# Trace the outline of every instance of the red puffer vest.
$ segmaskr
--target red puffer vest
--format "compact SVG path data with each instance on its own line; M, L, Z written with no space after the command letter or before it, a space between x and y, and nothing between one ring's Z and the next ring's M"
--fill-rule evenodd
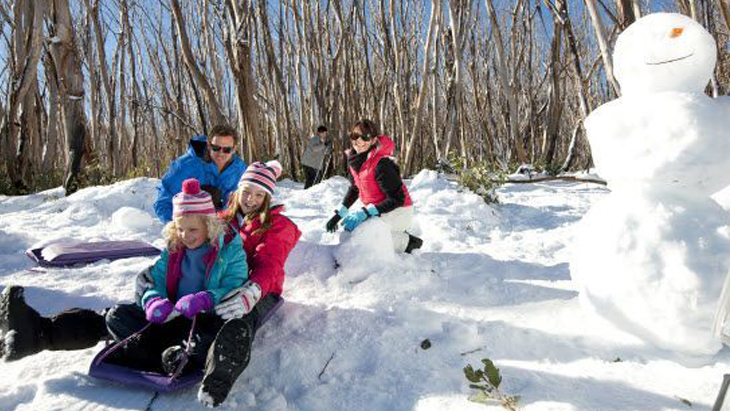
M243 227L239 226L237 217L230 222L230 227L237 231L243 240L243 246L246 253L249 270L249 280L255 282L262 288L262 298L269 293L282 294L285 275L284 267L287 257L296 244L302 233L295 224L285 216L280 214L284 206L275 206L270 209L271 217L271 225L262 235L253 233L262 226L259 217Z
M376 206L387 198L379 186L375 178L375 172L377 164L382 158L392 156L395 146L395 144L391 138L382 134L376 139L375 147L370 151L359 172L357 172L350 166L349 170L359 191L359 198L365 206L372 204ZM403 207L407 207L412 206L412 201L409 193L404 184L401 186L405 196Z

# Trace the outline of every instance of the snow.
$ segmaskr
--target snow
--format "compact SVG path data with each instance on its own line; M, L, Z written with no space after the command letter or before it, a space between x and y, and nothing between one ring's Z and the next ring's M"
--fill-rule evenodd
M577 230L569 269L585 305L620 328L664 349L692 355L712 355L723 347L713 330L723 283L730 270L730 239L727 234L730 216L711 196L729 185L730 147L727 131L730 127L730 97L709 98L703 92L715 65L715 42L702 26L682 14L657 13L639 19L619 36L613 57L623 96L601 106L584 121L597 172L607 180L611 193L586 214Z
M393 255L386 246L351 237L350 242L363 248L347 251L352 258L335 270L335 257L349 246L338 247L341 233L329 234L323 228L346 192L347 181L335 177L304 191L298 183L281 181L277 189L277 200L287 205L287 213L304 233L287 262L286 303L256 336L251 362L220 409L291 411L380 410L447 411L500 410L467 401L471 393L461 368L469 364L479 367L482 358L491 358L502 372L504 393L519 396L522 410L690 410L680 399L690 400L693 410L709 410L730 361L727 349L711 355L690 356L657 348L583 309L568 264L578 222L592 205L608 197L609 189L595 184L558 181L504 186L498 190L500 204L488 207L479 197L432 171L423 171L407 183L415 203L419 235L424 239L424 248L412 255ZM153 217L152 203L157 180L144 178L84 189L66 198L59 189L22 197L0 197L0 285L25 285L27 300L46 316L74 306L97 309L132 299L135 274L154 260L146 257L101 262L73 269L39 269L23 254L25 249L60 238L88 241L139 239L162 246L160 223L138 224ZM91 378L86 371L101 343L95 348L76 351L48 351L0 365L0 410L111 410L146 409L154 393ZM196 388L158 396L151 410L200 410ZM383 228L373 223L370 228L380 243ZM433 346L424 351L420 344L428 338Z

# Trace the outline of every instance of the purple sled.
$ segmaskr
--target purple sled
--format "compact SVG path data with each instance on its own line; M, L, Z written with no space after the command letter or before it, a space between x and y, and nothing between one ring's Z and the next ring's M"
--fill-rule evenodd
M78 264L89 264L103 259L112 260L141 256L154 256L158 255L162 252L150 244L143 241L103 241L99 242L73 243L56 243L40 248L30 249L26 251L26 255L40 265L46 267L66 267ZM50 246L54 247L56 256L47 261L43 256L43 249Z
M104 362L105 355L115 344L109 344L97 354L91 364L89 371L89 375L96 378L109 380L125 384L161 392L169 392L190 387L198 383L202 380L204 375L202 370L198 370L173 378L164 374L140 370ZM260 318L259 328L267 321L284 302L284 298L279 298L277 302Z

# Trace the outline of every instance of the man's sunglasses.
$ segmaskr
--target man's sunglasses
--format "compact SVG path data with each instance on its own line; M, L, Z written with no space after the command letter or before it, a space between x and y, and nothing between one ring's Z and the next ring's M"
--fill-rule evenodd
M366 142L370 141L373 137L373 136L369 134L365 135L357 134L358 133L353 133L349 135L351 141L356 141L357 139L361 139L365 142Z
M210 144L210 147L212 151L217 152L222 150L224 154L230 154L236 148L233 146L221 146L214 144Z

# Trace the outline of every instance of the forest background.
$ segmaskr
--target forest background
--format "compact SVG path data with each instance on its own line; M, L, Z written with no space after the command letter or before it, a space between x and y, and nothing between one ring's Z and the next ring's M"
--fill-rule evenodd
M0 0L0 194L23 194L63 184L68 194L86 185L97 185L137 176L160 177L172 159L184 153L190 136L207 133L216 123L229 123L240 132L239 154L247 161L279 158L288 176L296 179L304 141L320 123L329 127L336 154L348 146L347 126L364 117L373 119L396 140L401 171L405 177L425 167L458 172L477 169L498 173L526 163L552 174L591 166L591 156L581 123L592 109L621 95L611 68L611 49L619 33L639 17L649 12L668 11L689 15L708 29L718 43L718 64L706 94L713 96L726 95L730 86L730 63L727 46L730 23L730 0L677 0L673 1L607 0L343 0L281 0ZM342 169L343 156L335 155L333 173Z

